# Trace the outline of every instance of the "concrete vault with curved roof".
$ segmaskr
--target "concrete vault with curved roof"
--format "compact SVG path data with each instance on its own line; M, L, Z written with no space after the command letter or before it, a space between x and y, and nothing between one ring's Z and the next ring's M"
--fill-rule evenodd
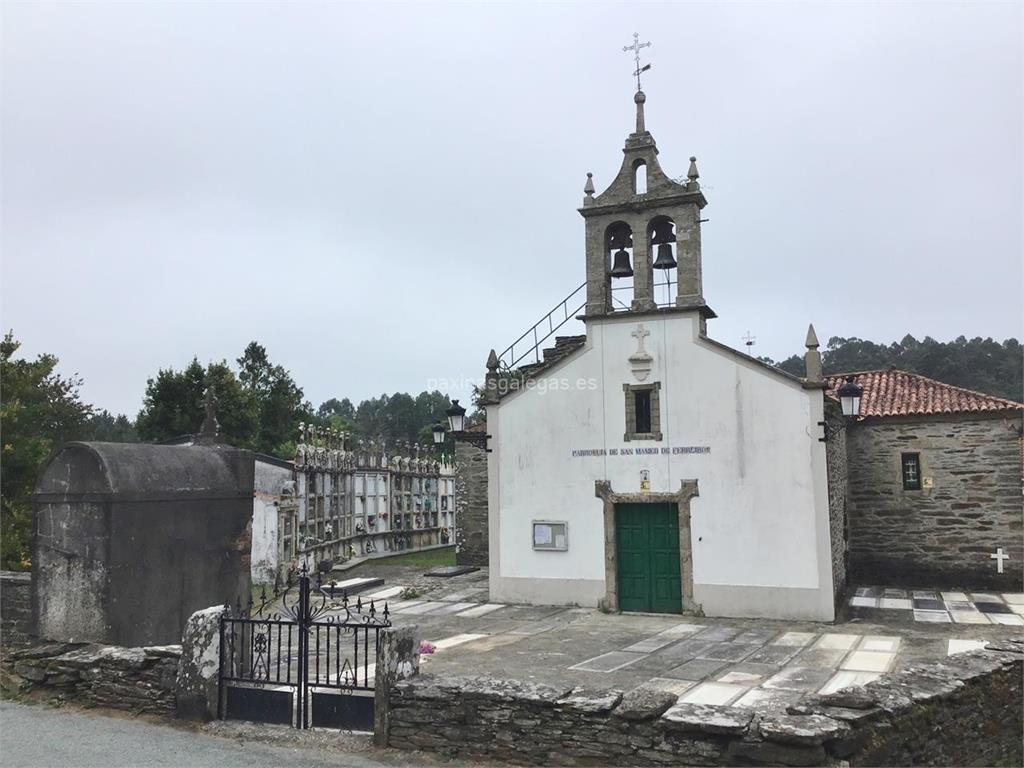
M54 640L99 642L130 646L179 642L187 617L197 609L248 598L250 587L249 567L253 484L253 454L224 446L190 446L89 442L71 442L53 453L38 479L33 499L36 511L33 563L33 598L39 635Z

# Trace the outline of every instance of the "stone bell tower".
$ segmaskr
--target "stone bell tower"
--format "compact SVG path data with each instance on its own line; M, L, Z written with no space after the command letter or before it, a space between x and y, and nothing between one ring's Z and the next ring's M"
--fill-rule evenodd
M700 188L695 157L691 157L686 182L678 182L667 176L658 163L655 139L645 128L644 108L646 97L639 87L634 97L636 108L636 130L626 138L622 168L605 191L596 196L592 175L588 172L583 206L579 211L586 221L586 317L592 317L625 311L644 312L658 309L654 295L654 271L677 269L674 307L700 310L704 318L716 316L705 303L702 291L700 213L707 202ZM620 294L613 303L612 285L614 280L631 276L633 280L633 294L630 301Z

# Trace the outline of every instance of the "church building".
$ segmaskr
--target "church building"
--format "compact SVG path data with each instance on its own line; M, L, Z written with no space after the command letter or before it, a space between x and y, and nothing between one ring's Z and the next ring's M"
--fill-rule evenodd
M585 223L585 336L556 338L554 348L491 352L483 400L487 412L490 596L493 601L599 606L611 610L832 620L845 568L841 498L830 504L826 393L813 328L808 335L807 378L795 377L709 338L706 324L716 316L705 299L702 283L701 216L707 203L693 157L685 179L674 180L660 167L655 139L645 126L645 95L639 88L635 96L636 130L626 138L621 170L600 195L588 173L581 213ZM544 323L540 338L575 309L572 295ZM521 364L532 352L537 362Z

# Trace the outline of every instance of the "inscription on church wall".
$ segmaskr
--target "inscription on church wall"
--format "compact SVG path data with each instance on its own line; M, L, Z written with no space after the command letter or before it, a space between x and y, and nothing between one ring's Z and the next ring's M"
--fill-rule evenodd
M572 458L600 457L607 456L617 457L626 456L671 455L700 454L707 454L711 452L710 446L665 446L661 447L627 447L609 448L571 449Z

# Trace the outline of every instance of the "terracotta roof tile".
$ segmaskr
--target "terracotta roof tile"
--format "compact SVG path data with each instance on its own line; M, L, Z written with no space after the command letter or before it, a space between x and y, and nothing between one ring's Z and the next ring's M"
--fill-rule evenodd
M860 411L860 418L874 417L990 412L1024 409L1024 404L947 384L919 375L894 369L837 374L827 376L828 394L838 400L836 391L848 377L852 377L863 390Z

